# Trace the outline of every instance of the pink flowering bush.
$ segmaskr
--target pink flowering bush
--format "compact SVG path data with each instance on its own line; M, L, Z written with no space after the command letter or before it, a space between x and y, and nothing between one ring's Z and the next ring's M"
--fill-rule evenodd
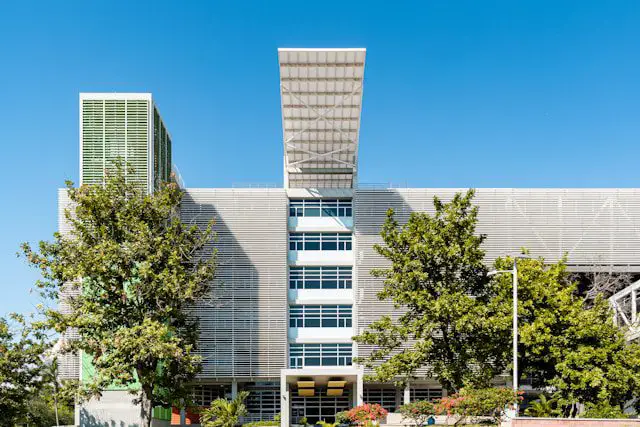
M481 389L463 388L459 392L447 397L442 398L435 406L435 412L449 417L453 416L457 416L457 420L454 425L460 425L465 423L468 417L477 420L481 418L487 418L493 422L493 425L500 425L505 414L505 409L513 409L522 399L522 391L515 392L511 389L505 388L485 388Z
M434 404L430 401L422 400L420 401L416 401L402 405L398 408L398 412L403 416L403 420L410 420L414 426L421 426L427 422L429 418L435 414Z
M369 427L380 422L378 421L387 417L388 411L378 404L372 404L366 403L353 408L347 412L347 418L363 427Z

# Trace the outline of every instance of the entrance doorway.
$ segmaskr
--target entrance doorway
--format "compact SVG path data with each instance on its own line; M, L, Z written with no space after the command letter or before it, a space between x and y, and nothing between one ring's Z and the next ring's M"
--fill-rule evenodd
M327 396L327 389L323 387L315 389L314 396L300 396L294 391L291 398L291 424L300 424L300 421L303 417L307 419L307 424L316 424L318 421L335 422L335 413L347 410L351 408L353 399L351 389L345 389L343 396Z

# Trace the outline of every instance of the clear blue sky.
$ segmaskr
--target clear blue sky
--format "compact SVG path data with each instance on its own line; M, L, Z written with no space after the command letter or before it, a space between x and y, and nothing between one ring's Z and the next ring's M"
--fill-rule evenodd
M0 3L0 119L5 187L0 212L0 315L13 310L28 311L36 298L27 294L37 276L15 254L20 242L49 238L56 227L56 190L65 179L78 177L78 93L84 91L152 91L174 139L174 157L189 187L231 186L235 183L282 183L281 122L276 48L281 47L367 47L360 155L360 182L404 182L416 187L632 187L640 185L640 1L425 1L415 2L333 1L311 2L80 1L38 2L7 0Z

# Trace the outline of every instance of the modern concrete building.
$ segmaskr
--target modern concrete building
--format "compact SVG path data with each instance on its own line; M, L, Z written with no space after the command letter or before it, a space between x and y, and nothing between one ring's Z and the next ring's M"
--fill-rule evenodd
M203 370L194 386L194 400L204 406L219 396L232 396L239 390L250 390L248 420L268 420L280 412L283 426L296 423L305 416L311 424L320 419L331 420L336 412L361 402L376 402L391 410L406 401L442 396L442 389L426 375L401 391L390 384L363 383L364 369L351 362L355 356L367 354L371 348L353 343L351 338L382 314L394 312L392 306L375 298L383 283L369 273L386 262L373 251L387 208L395 208L399 221L406 221L411 211L432 211L433 195L448 199L461 189L391 188L358 184L359 135L366 53L364 49L279 49L284 165L284 188L187 188L181 209L184 220L203 225L215 217L219 268L212 297L201 301L197 308L201 327L200 352L204 359ZM486 234L487 263L504 254L526 247L553 263L566 253L571 270L590 271L597 264L612 271L640 273L640 189L544 189L478 188L475 200L480 212L479 232ZM82 94L81 99L81 182L100 183L106 160L118 152L141 164L140 181L152 189L159 179L167 179L171 161L170 140L155 107L149 94ZM82 426L96 422L135 423L137 411L130 402L131 397L121 390L109 390L101 401L90 402L77 409ZM69 361L65 375L80 378L86 364ZM175 412L174 422L184 422L188 414ZM65 191L59 192L61 209L67 202Z

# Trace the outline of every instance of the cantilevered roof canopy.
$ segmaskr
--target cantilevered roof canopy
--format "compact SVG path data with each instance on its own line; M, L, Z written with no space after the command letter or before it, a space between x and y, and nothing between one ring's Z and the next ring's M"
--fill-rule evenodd
M279 58L284 147L284 184L286 188L354 188L356 184L359 129L362 101L364 68L366 52L365 48L331 49L287 49L278 49Z

